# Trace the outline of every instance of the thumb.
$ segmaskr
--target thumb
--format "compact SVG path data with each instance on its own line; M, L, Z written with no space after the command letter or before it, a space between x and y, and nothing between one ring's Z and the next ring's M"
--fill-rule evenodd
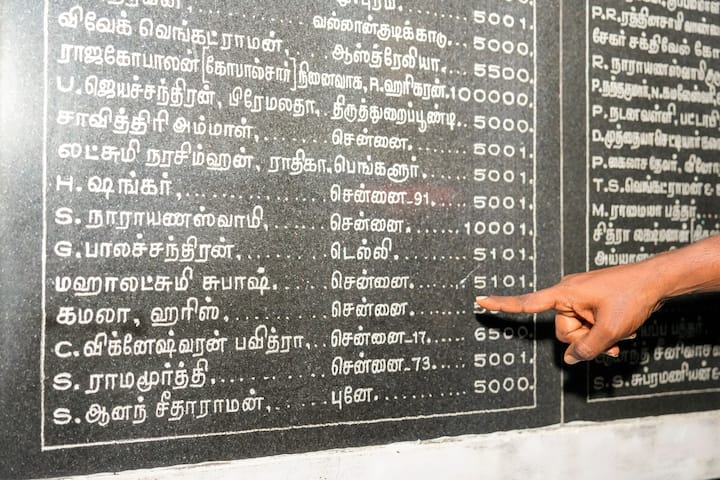
M557 302L557 296L555 288L551 287L532 293L515 296L499 296L477 297L476 302L481 307L491 311L501 311L509 313L537 313L552 309L554 308Z
M618 339L606 328L602 322L597 322L585 335L579 338L569 345L564 354L564 360L567 364L572 365L582 361L591 360L607 350L615 344Z

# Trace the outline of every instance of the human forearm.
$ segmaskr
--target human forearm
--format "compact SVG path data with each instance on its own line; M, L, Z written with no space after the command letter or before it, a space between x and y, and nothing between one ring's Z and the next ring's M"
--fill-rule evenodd
M647 270L649 281L648 287L654 290L659 299L663 299L685 294L720 291L720 236L714 236L683 248L663 253L637 265Z

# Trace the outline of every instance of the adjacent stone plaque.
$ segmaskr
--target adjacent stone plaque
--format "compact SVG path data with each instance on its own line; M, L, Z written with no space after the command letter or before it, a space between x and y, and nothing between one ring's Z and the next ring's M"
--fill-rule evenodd
M718 121L717 70L718 66L717 23L720 13L720 2L638 2L590 1L568 17L582 20L566 30L568 35L584 38L585 53L570 44L587 71L584 85L567 85L565 93L573 96L581 91L586 105L575 104L566 118L584 119L568 129L572 160L566 154L567 177L576 183L570 196L584 195L584 211L569 212L575 225L584 225L584 244L571 240L573 248L565 252L572 269L585 270L625 264L717 234L720 224L720 177ZM581 396L580 406L568 401L568 417L598 419L718 407L720 387L720 334L717 327L717 298L701 297L671 304L642 327L636 340L623 343L619 359L602 357L572 372L569 386ZM583 149L585 165L577 163ZM569 69L579 68L580 64L573 62Z

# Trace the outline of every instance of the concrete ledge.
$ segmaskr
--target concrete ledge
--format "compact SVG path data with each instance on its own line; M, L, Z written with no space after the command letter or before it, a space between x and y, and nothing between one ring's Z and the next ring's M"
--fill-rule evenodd
M537 429L439 439L430 441L412 442L255 459L78 477L93 480L194 480L250 478L254 480L279 479L307 480L440 479L517 478L530 479L583 478L608 480L614 478L653 479L695 479L720 477L720 411L713 411L599 423L574 423Z

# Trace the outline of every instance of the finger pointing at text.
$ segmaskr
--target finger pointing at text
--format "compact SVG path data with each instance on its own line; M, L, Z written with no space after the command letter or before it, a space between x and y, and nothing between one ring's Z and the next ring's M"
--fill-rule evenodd
M641 272L635 272L628 266L568 276L555 286L533 293L516 296L501 296L479 297L476 304L490 311L501 311L511 313L538 313L548 310L555 310L555 327L557 339L570 345L564 353L564 361L570 365L585 360L590 360L603 353L616 357L619 353L618 341L633 334L659 305L659 299L652 294L636 276Z

